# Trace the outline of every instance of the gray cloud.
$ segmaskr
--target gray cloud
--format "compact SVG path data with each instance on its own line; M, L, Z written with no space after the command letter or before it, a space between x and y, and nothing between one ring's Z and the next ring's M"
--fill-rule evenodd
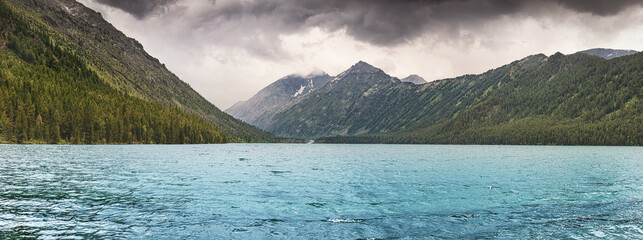
M131 14L137 18L140 19L144 18L150 14L155 13L153 12L161 11L170 5L176 3L178 0L97 0L97 2L105 4L122 10Z
M601 16L608 16L616 14L630 7L643 5L641 0L436 0L373 0L369 1L363 0L252 0L248 1L217 2L212 1L213 7L201 17L198 28L215 28L228 21L246 20L243 29L251 29L267 33L269 40L274 40L274 36L299 30L304 27L320 27L331 31L346 27L347 33L358 40L382 46L390 46L410 41L428 32L432 32L450 37L458 37L459 31L464 28L474 28L480 24L506 15L521 14L532 15L542 5L552 6L557 5L573 11ZM121 9L141 19L170 7L178 1L184 4L191 4L188 0L95 0L101 3ZM249 25L258 23L259 27Z

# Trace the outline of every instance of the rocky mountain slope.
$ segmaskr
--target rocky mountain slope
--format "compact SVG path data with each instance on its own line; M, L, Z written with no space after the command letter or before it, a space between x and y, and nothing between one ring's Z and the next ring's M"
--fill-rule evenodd
M307 76L291 75L284 77L264 88L251 98L245 101L239 102L228 108L225 112L250 124L257 124L257 119L266 112L271 110L292 99L306 94L314 90L328 82L332 77L325 73L313 74Z

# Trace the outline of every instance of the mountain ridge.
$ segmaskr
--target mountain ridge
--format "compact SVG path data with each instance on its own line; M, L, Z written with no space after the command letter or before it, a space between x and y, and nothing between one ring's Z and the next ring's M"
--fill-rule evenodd
M641 132L633 123L642 116L633 108L641 97L640 86L642 82L635 77L639 72L635 63L641 61L639 54L608 60L580 53L565 56L559 52L550 56L542 54L532 55L484 73L434 81L424 85L398 84L399 80L383 72L373 71L362 72L347 70L327 84L305 96L288 101L280 107L266 113L258 126L280 136L307 138L330 142L446 143L507 144L574 144L641 145ZM555 134L540 136L549 130L542 127L545 122L551 127L581 139L571 139ZM611 127L617 122L635 131L629 132L620 127L612 133L600 132L596 128ZM533 131L539 138L533 139L513 133L519 131ZM496 110L493 104L480 111L480 109L491 101L505 107ZM518 123L529 123L539 127L534 129L518 125ZM596 89L615 89L607 95ZM611 69L621 69L621 74L611 75ZM602 102L581 102L600 98ZM481 133L479 129L486 129L488 137ZM574 97L588 95L581 101ZM489 117L480 114L497 112ZM604 73L592 72L597 67ZM613 111L620 111L621 115L613 115ZM595 129L591 131L580 131L584 128ZM504 137L496 133L506 131ZM621 134L609 138L609 134ZM464 137L462 133L472 133ZM619 116L614 119L607 116ZM581 114L584 108L586 115Z
M589 49L577 52L578 53L582 53L591 55L601 57L608 60L611 59L625 56L633 54L638 53L638 51L632 50L614 49L602 48L592 48L594 49Z

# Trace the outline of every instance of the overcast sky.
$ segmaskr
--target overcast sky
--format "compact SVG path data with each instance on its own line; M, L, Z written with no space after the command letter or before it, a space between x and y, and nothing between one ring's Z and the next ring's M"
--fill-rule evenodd
M294 73L305 74L322 70L334 76L362 59L392 75L401 78L415 73L429 81L473 73L481 73L533 54L542 53L550 55L556 52L569 53L597 47L642 50L643 36L643 0L415 0L219 0L78 0L83 4L99 12L118 29L141 42L147 51L219 108L225 109L238 101L248 99L262 88L282 77Z

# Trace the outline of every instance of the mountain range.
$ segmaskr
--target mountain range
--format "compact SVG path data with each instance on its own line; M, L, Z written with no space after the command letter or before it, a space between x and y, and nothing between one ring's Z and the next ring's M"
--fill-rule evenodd
M484 73L434 81L423 84L407 84L364 62L359 62L309 93L297 96L269 109L254 109L254 119L251 123L278 136L314 139L323 142L386 143L446 143L469 144L522 144L643 145L643 111L641 103L643 96L643 54L637 53L614 58L608 57L621 54L621 50L602 50L565 55L559 53L549 56L539 54L530 56Z

